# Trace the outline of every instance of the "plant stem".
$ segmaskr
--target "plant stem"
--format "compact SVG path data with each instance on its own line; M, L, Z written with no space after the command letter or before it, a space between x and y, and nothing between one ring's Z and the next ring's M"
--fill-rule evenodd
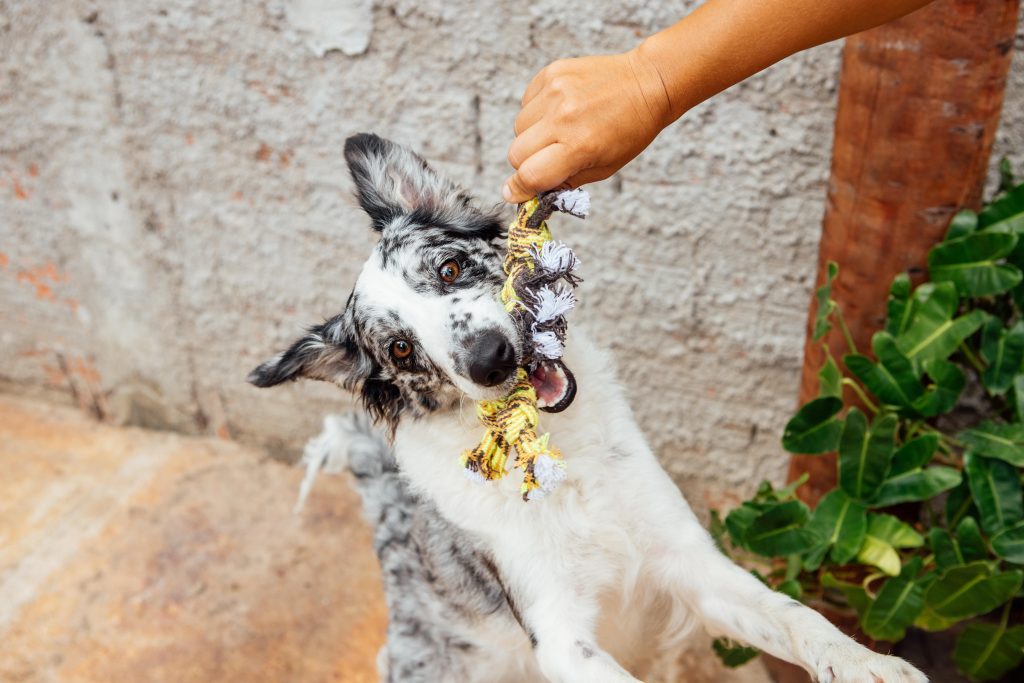
M849 378L845 377L841 381L841 385L850 387L854 391L865 406L873 413L877 414L879 410L878 406L868 398L868 397L856 382Z
M1005 631L1008 625L1013 599L1011 598L1006 602L1001 616L1000 625L1000 630Z
M940 446L943 446L947 452L951 452L950 446L955 446L961 448L965 448L966 444L952 436L944 433L926 423L921 423L920 430L924 432L936 434L940 440Z
M853 340L852 335L846 323L841 309L837 303L834 310L835 316L847 345L850 353L858 353L857 347Z
M915 422L911 423L904 438L904 441L907 442L913 439L920 429L922 424L919 420Z
M985 369L984 365L978 357L970 349L965 342L961 342L959 347L960 349L971 364L979 374L983 373Z

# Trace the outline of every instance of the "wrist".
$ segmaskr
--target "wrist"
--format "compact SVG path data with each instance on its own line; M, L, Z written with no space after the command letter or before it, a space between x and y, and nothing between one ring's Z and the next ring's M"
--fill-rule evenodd
M641 94L651 114L654 125L658 126L659 130L667 126L677 119L681 113L676 115L673 99L658 68L641 49L642 45L629 51L624 55L631 69Z

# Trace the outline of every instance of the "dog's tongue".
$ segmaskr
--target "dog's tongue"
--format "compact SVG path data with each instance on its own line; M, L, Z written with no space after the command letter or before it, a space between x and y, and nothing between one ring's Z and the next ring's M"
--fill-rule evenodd
M538 402L538 408L547 412L560 412L566 409L573 401L576 393L576 382L574 376L561 361L546 360L539 362L529 375L530 381L536 391Z

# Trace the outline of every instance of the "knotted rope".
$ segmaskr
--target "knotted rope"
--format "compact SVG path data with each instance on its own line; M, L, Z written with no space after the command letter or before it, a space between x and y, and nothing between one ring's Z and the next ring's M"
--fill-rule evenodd
M565 477L565 463L561 452L549 443L550 433L538 436L539 411L536 392L529 379L528 369L545 360L556 361L561 358L567 327L565 316L576 303L572 289L579 281L573 272L579 262L565 243L554 241L545 221L555 209L584 218L589 210L589 198L585 192L577 190L544 194L521 205L508 231L507 253L504 262L506 277L501 293L501 299L526 340L524 366L517 369L515 384L508 395L500 399L479 401L476 415L487 430L478 446L461 454L461 461L469 475L482 481L501 479L511 468L509 460L513 448L516 454L513 466L523 471L522 493L524 500L534 500L552 491Z

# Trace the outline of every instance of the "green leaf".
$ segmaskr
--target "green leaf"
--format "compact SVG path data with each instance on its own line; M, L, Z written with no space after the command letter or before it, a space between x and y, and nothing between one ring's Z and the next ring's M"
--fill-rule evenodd
M804 553L801 566L804 571L814 572L820 567L829 549L829 544L819 542L818 545Z
M758 656L759 652L756 648L747 647L725 638L716 638L712 643L713 650L725 666L731 668L736 668L748 662Z
M937 448L939 439L938 434L930 433L916 438L906 443L895 452L889 472L890 477L922 468L931 461Z
M1018 665L1024 657L1024 626L1007 627L1006 623L999 624L976 621L968 624L957 640L953 654L953 658L959 670L975 681L987 681L1000 679Z
M1013 386L1013 399L1015 417L1017 422L1024 422L1024 374L1020 374L1014 377Z
M979 560L988 559L989 554L975 518L967 517L961 521L956 530L956 541L962 557L965 562L971 562Z
M972 211L965 209L955 214L950 224L943 241L952 241L965 236L973 232L977 229L978 221L978 215Z
M962 296L984 296L1006 292L1024 280L1024 276L1015 265L999 262L1010 254L1017 243L1017 236L1011 232L986 231L969 234L962 237L941 243L932 248L928 256L928 266L932 282L952 282Z
M877 567L890 576L895 576L900 573L901 561L896 549L920 547L924 542L923 537L907 525L890 515L868 513L868 529L863 543L856 558L861 562Z
M818 342L831 328L829 318L837 306L832 297L832 284L838 272L838 265L831 260L827 263L826 282L815 291L817 305L813 329L813 339Z
M887 478L878 490L872 502L872 507L885 507L899 503L929 500L942 492L956 487L962 480L961 472L953 468L936 466L917 470L913 470Z
M1024 233L1024 184L1021 184L984 208L979 215L979 227L987 231L1019 233Z
M787 451L799 454L819 454L835 451L843 426L836 416L843 407L842 401L835 397L829 396L815 399L805 404L787 424L783 433L782 444Z
M961 620L942 617L936 614L925 604L922 610L918 615L914 622L914 626L926 631L933 632L946 631Z
M760 513L764 511L765 506L758 506L747 502L735 508L727 514L725 525L732 543L737 546L746 548L746 534L750 526Z
M826 359L818 373L819 381L819 395L823 397L834 397L842 399L842 376L838 367L831 355L827 355Z
M945 360L933 359L925 361L922 365L925 373L932 381L927 387L924 394L913 402L912 407L923 416L932 417L948 412L955 406L966 383L965 376L958 366Z
M964 455L964 463L971 492L980 513L982 526L990 535L994 535L1024 520L1024 501L1018 472L1015 467L1001 460L987 458L968 450Z
M847 367L882 403L902 407L910 407L913 401L922 395L923 391L914 368L910 362L898 349L894 338L886 332L880 331L872 337L872 348L878 360L878 364L862 354L849 354L843 358Z
M991 542L992 548L995 554L1007 561L1017 564L1024 564L1024 522L1021 522L999 533L992 537Z
M1024 321L1020 321L1008 330L1003 327L1002 321L993 316L983 327L981 354L988 364L982 375L983 383L990 393L1000 395L1004 393L1011 387L1024 359Z
M934 553L937 568L943 572L951 568L965 564L959 545L950 533L944 529L934 526L929 532L929 543Z
M1008 158L1004 156L1000 159L999 168L999 183L996 192L997 195L1001 195L1012 190L1015 184L1014 172L1011 163Z
M930 585L925 595L925 601L936 614L944 618L964 619L987 613L1009 600L1020 588L1024 580L1024 573L1015 570L996 574L992 574L987 562L981 561L949 569L937 580Z
M789 579L779 584L776 588L777 591L799 601L802 596L803 591L799 582L795 579Z
M975 310L954 319L937 322L924 318L915 318L911 326L897 341L897 345L907 358L920 367L923 362L930 360L944 360L955 351L960 344L983 324L988 316L984 311Z
M924 605L924 588L915 581L915 575L919 571L921 562L919 557L904 568L898 577L888 579L881 588L875 600L867 609L861 623L863 630L875 640L899 641L905 636L906 630L914 621L920 613Z
M868 518L868 535L882 540L896 548L914 548L921 547L924 543L924 538L909 525L901 521L893 515L869 513Z
M842 489L853 498L859 500L868 500L875 494L885 477L894 448L894 441L897 419L895 415L887 415L877 418L872 426L868 429L866 417L857 409L853 407L847 414L839 445L839 483Z
M855 557L862 544L867 531L867 511L864 506L849 498L843 490L838 488L831 491L818 503L808 527L815 535L822 539L826 547L832 546L831 557L837 564L845 564Z
M767 556L780 556L803 553L816 545L821 541L813 532L805 527L809 514L808 508L802 502L795 500L779 504L763 512L752 522L745 535L746 544L753 552Z
M843 594L850 606L854 608L862 619L871 603L871 598L861 585L842 581L829 572L825 572L822 576L821 583L824 588L838 590Z
M965 516L973 516L978 514L973 502L969 484L966 477L962 481L960 485L953 489L948 495L945 508L945 517L947 525L952 528L955 528Z
M1024 467L1024 424L1003 424L992 422L986 422L962 432L957 437L975 452L981 455L1002 460L1018 467Z
M892 546L879 538L867 535L857 555L857 560L862 563L877 567L890 576L895 576L900 573L901 565L900 556Z
M909 276L904 272L895 277L890 288L887 304L887 318L885 331L895 337L904 332L908 326L913 308L910 299L910 292L911 288Z

